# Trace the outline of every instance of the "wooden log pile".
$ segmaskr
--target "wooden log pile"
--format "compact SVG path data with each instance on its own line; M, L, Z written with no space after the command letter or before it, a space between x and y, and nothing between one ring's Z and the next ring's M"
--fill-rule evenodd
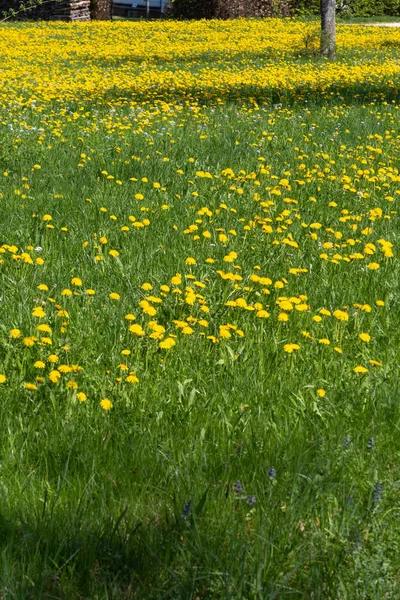
M55 4L50 20L67 21L88 21L91 19L90 10L90 4L89 0L67 0Z

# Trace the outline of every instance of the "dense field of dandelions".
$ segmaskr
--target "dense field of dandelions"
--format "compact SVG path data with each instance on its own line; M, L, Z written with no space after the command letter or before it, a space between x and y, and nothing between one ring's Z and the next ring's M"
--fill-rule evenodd
M385 598L398 591L400 426L399 365L399 267L400 133L399 129L400 31L341 25L338 32L339 60L332 64L315 56L318 29L316 23L244 20L234 22L59 24L0 25L0 445L1 519L0 596L15 598L310 598Z

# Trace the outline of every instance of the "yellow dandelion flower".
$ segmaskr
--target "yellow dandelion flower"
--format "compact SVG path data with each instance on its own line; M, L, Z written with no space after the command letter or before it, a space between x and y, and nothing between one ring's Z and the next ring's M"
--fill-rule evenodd
M335 310L333 314L334 317L339 320L343 321L347 321L349 320L349 316L347 312L340 310Z
M383 366L381 362L371 359L370 358L369 362L371 365L376 366L382 367Z
M285 311L289 311L293 310L294 306L293 303L287 300L283 300L279 301L278 299L277 303L280 309Z
M75 380L71 380L67 382L67 388L70 389L76 389L78 388L78 384Z
M186 326L181 329L181 332L186 335L190 335L194 333L194 331L190 326Z
M46 314L42 307L35 307L32 311L32 316L39 318L43 318L47 315Z
M61 376L61 373L57 370L55 369L50 372L48 377L51 382L56 383L58 382Z
M138 324L134 324L129 327L129 331L135 334L140 337L145 335L145 333L141 326Z
M25 389L29 391L36 391L38 389L36 385L32 383L28 383L28 382L23 384Z
M295 309L300 312L308 311L310 308L309 304L301 303L295 305Z
M221 338L223 338L228 339L232 337L232 335L228 328L225 326L220 326L219 330L219 334Z
M357 365L353 370L353 372L363 374L368 372L368 369L360 365Z
M301 333L302 335L308 339L312 340L314 339L312 335L308 332L306 330L302 330Z
M76 398L77 398L79 402L85 402L87 399L87 395L83 392L79 392L76 394Z
M299 345L295 343L288 343L283 346L283 350L288 353L294 353L292 352L297 351L300 349L300 345Z
M113 300L117 300L116 301L120 300L120 295L117 293L113 292L109 294L109 298Z
M171 278L171 280L170 280L172 285L180 285L182 282L182 278L181 274L177 273L176 275Z
M368 304L363 304L365 305L361 305L360 309L365 312L370 313L372 310L371 306Z
M167 338L159 343L159 348L164 349L169 349L176 345L176 341L171 337L167 337Z
M147 297L146 300L147 301L155 303L162 303L162 299L158 297L150 295L150 296Z
M100 405L104 411L108 412L109 411L110 411L113 406L113 405L112 401L106 398L105 398L100 401Z
M20 337L21 333L21 331L19 329L15 328L11 330L10 331L10 336L12 339L16 339Z
M365 342L368 343L370 342L371 338L370 334L366 333L360 333L359 336L360 339Z

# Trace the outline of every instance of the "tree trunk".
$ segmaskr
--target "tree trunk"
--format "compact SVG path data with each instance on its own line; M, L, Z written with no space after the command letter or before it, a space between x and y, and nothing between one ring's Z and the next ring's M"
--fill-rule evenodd
M336 52L336 0L320 0L321 26L321 54L330 59L334 59Z

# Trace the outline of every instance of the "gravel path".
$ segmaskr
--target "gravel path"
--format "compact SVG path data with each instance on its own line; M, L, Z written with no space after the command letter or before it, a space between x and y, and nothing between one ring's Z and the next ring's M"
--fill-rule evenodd
M389 22L387 23L371 23L365 24L368 26L387 27L400 27L400 22Z

